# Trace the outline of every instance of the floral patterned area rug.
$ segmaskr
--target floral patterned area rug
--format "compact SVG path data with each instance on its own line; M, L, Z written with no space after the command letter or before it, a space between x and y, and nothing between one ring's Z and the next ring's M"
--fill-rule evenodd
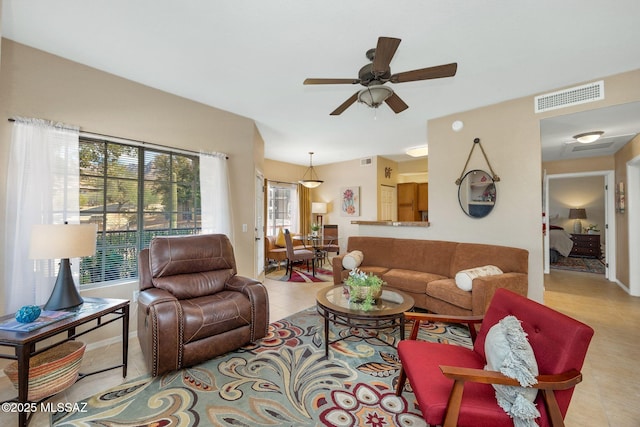
M305 282L309 283L314 282L333 282L333 277L332 270L326 268L326 264L322 267L316 267L314 276L311 267L308 272L305 266L295 266L291 274L286 274L286 271L284 267L276 268L271 267L267 272L266 277L273 280L302 283Z
M331 344L328 358L324 356L323 321L314 306L270 325L268 337L255 345L250 345L199 365L154 378L144 377L128 382L87 399L86 411L67 414L56 414L51 424L58 426L276 426L284 425L291 426L426 426L408 383L401 397L394 394L400 367L395 347L399 335L397 331L382 330L379 336L387 345L371 338L370 331L349 331L342 327L331 326L330 340L356 332L356 336ZM468 330L458 325L432 324L423 326L419 339L471 346Z
M600 274L605 274L605 267L603 263L600 259L593 258L571 257L564 257L560 256L556 263L550 263L550 268L564 270L576 271Z

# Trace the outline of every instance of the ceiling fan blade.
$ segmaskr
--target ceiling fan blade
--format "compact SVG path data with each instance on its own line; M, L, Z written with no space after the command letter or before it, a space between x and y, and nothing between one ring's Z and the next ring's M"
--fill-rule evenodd
M339 115L343 112L354 103L356 102L358 94L358 92L354 94L337 108L332 112L331 111L330 115Z
M385 37L379 37L377 46L375 52L375 56L373 61L372 70L373 74L383 74L389 70L389 65L401 41L401 39Z
M457 62L448 64L425 68L394 74L388 79L393 83L398 83L423 80L450 77L455 76L457 69Z
M360 80L351 78L352 79L329 78L308 78L304 80L303 84L306 85L330 84L356 84L360 83Z
M401 112L407 109L408 105L394 92L390 97L385 100L387 104L396 114Z

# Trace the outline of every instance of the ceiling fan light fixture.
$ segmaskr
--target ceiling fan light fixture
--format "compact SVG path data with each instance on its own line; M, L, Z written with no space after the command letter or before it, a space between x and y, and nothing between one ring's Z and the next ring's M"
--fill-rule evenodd
M585 144L594 142L600 138L604 133L603 131L591 131L593 132L588 132L575 135L573 138L579 142L581 143L585 143Z
M304 186L308 188L316 188L324 182L320 180L312 165L312 160L313 152L309 152L310 158L310 164L299 183ZM307 174L309 176L307 179Z
M424 157L428 155L428 145L422 145L424 146L413 147L406 150L406 154L412 157Z
M372 108L376 108L380 106L386 99L393 95L393 90L385 85L372 85L365 88L360 91L357 98L358 102L363 103Z

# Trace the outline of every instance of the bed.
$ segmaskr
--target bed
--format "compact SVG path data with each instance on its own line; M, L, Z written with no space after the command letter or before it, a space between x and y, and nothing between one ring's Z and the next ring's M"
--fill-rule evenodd
M552 226L550 228L549 239L550 263L557 262L557 260L559 255L566 257L569 255L573 247L573 241L569 233L567 233L562 227Z

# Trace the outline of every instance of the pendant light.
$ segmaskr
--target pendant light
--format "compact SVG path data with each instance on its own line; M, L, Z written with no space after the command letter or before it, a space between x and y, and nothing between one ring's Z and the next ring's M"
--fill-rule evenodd
M320 180L312 165L312 160L313 152L309 152L310 158L310 164L302 178L299 183L308 188L315 188L324 182ZM309 176L307 179L307 174ZM314 177L315 174L315 179Z

